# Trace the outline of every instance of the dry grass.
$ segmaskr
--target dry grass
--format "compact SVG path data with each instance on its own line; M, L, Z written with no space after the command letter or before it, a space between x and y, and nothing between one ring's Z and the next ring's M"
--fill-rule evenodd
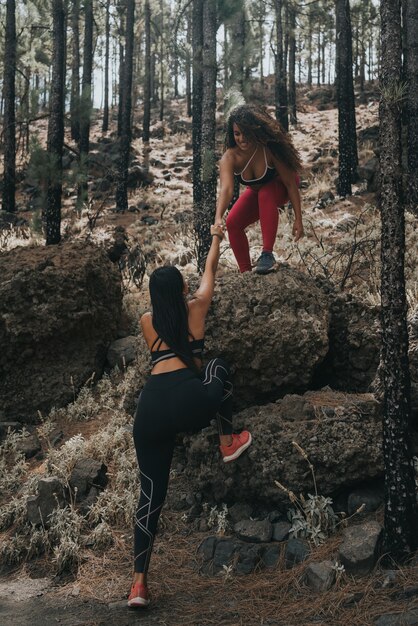
M418 584L418 567L405 567L400 570L394 587L390 589L382 585L385 575L379 567L372 575L357 580L343 573L330 591L322 593L314 593L303 582L306 565L311 561L334 560L341 537L335 536L314 550L306 562L289 570L285 570L283 554L276 568L256 572L248 576L234 576L226 578L223 574L209 577L198 574L199 562L195 555L200 542L206 535L199 533L190 534L180 518L180 514L170 514L170 531L164 531L157 539L152 560L149 584L152 595L151 613L159 624L199 626L225 624L232 625L279 624L283 626L308 626L312 624L328 624L334 626L371 626L377 617L385 613L404 612L409 605L414 607L414 601L405 599L395 600L394 595L404 589ZM131 546L129 537L119 534L112 549L99 556L91 553L80 567L75 585L80 589L80 595L87 599L108 603L125 599L130 583ZM71 586L61 590L63 594L71 593Z

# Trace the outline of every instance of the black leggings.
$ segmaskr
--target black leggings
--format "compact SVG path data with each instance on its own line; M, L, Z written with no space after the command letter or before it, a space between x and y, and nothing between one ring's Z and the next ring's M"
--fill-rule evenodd
M219 434L232 434L232 384L229 379L229 368L223 360L218 358L210 361L202 372L200 377L188 368L150 376L140 396L135 417L133 433L135 446L140 472L141 489L139 502L135 517L134 536L134 572L143 573L147 572L159 516L166 496L176 434L188 431L194 432L208 426L216 416Z

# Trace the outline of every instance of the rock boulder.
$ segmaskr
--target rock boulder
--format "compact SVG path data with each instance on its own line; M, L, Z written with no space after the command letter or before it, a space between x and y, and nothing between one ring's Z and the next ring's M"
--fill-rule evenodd
M234 429L249 428L253 437L253 443L241 457L232 463L223 464L219 456L216 428L211 427L199 434L185 437L187 460L185 470L191 491L202 493L204 500L215 502L224 502L230 505L236 502L285 510L291 505L287 494L275 485L276 480L295 493L314 493L312 476L307 462L291 443L296 441L305 451L314 469L319 494L329 495L344 487L354 486L366 480L380 477L383 472L381 419L380 406L371 394L346 394L325 390L317 392L308 392L303 395L305 409L296 421L294 412L288 420L286 413L286 398L275 403L246 409L234 417Z
M120 272L109 260L104 250L85 241L45 247L23 247L0 254L0 376L1 418L11 420L16 419L24 423L36 420L38 410L44 414L54 406L63 406L74 398L74 394L95 371L97 377L101 375L105 363L108 344L116 337L121 311L122 298Z

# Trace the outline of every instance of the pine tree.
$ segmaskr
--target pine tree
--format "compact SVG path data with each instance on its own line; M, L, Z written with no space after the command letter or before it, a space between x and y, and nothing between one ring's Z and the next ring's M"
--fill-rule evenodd
M123 211L128 209L128 201L127 188L132 129L131 124L132 98L133 58L134 42L134 30L135 0L126 0L126 24L125 47L125 57L123 77L123 87L122 91L123 95L121 121L120 146L119 168L116 195L116 207L118 211Z
M65 20L63 0L53 0L52 5L53 29L53 57L50 104L47 145L49 164L49 177L47 191L45 218L46 244L56 244L60 242L62 179L62 160L64 133L64 108L65 60L65 33L64 26Z
M397 560L404 560L417 545L417 508L411 445L411 435L409 431L410 409L410 383L408 353L407 308L404 270L405 236L402 176L401 105L402 98L401 27L401 11L400 0L381 0L381 43L382 49L380 117L380 170L381 192L381 287L382 347L381 366L384 391L383 418L383 447L385 470L385 518L386 550Z
M15 160L16 144L15 134L16 130L15 119L15 84L16 62L16 13L15 0L7 0L6 9L6 29L4 63L4 86L3 90L4 106L4 129L3 133L4 141L4 175L2 199L2 210L10 212L15 212L15 206L16 164Z
M406 58L406 64L407 102L406 106L407 118L408 158L408 208L418 216L418 3L414 0L405 0L405 12L406 50L405 54Z

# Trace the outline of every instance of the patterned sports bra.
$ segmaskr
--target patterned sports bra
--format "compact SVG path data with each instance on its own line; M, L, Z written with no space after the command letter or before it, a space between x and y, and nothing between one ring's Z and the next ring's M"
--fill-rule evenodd
M152 366L162 361L177 357L178 355L171 349L166 349L160 350L163 340L158 336L157 336L151 347L151 356ZM202 359L204 347L204 338L199 339L194 339L189 342L192 353L195 358ZM156 345L158 341L159 342L155 351L154 348Z
M264 173L262 177L256 179L252 179L248 180L244 179L242 175L252 160L258 149L257 145L256 149L240 173L233 173L238 179L240 183L247 186L264 184L274 179L277 175L276 168L268 165L265 147L263 146L264 157L265 161L265 169Z

